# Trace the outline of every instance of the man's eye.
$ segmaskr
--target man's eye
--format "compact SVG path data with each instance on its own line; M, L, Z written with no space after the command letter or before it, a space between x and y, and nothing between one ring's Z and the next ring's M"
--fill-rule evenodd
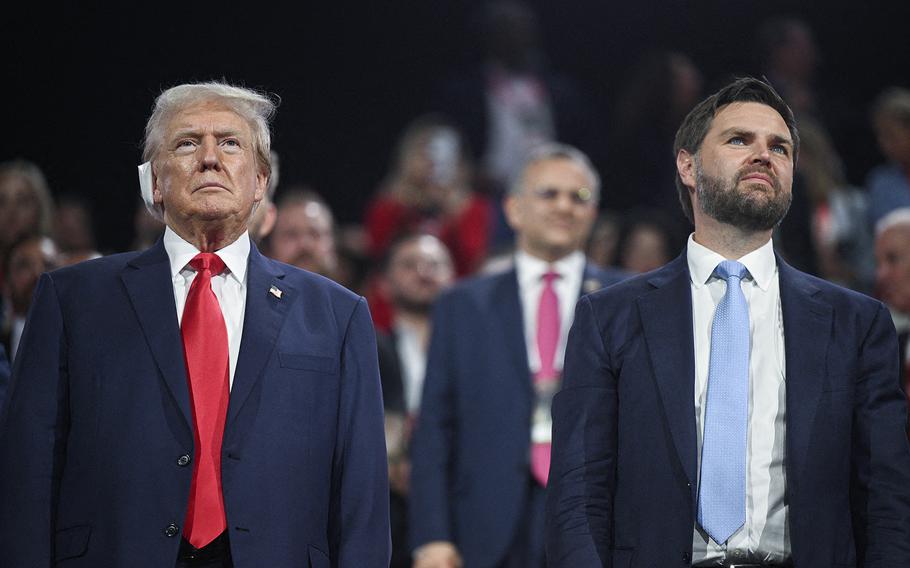
M735 145L745 145L745 141L742 137L736 136L729 139L728 143Z
M540 199L546 201L550 201L554 200L558 197L559 191L554 188L539 188L534 190L534 194Z
M191 150L195 148L195 141L188 139L178 141L175 145L176 150Z
M771 151L774 152L778 153L785 156L789 154L788 148L782 145L775 145L771 147Z
M229 138L222 141L221 144L226 151L233 152L237 151L241 149L241 144L237 139Z

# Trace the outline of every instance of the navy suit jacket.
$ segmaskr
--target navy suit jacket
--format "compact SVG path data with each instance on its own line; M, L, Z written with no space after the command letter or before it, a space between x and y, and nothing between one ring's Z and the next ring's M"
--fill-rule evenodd
M498 274L479 277L457 284L436 301L427 370L420 413L411 448L412 470L409 526L412 548L438 539L456 543L468 568L496 565L512 541L525 506L530 476L531 415L534 396L525 343L523 317L515 269ZM587 266L583 286L596 289L620 280L620 274Z
M550 567L619 567L689 566L697 504L697 450L694 399L694 349L690 279L685 254L664 267L580 300L567 350L563 389L553 401L554 437L547 508L548 558ZM786 491L793 562L799 568L910 566L910 451L905 433L906 408L899 389L897 344L890 316L881 303L800 272L778 260L786 362Z
M15 365L0 446L0 562L6 568L37 568L57 562L66 567L161 567L175 564L193 471L180 456L193 456L194 438L185 366L167 255L161 242L144 252L114 255L42 275ZM372 324L365 301L326 279L265 258L251 246L243 333L228 409L222 453L223 492L234 567L374 567L389 565L388 494L381 397Z
M0 424L2 424L2 412L10 378L10 367L5 347L0 344Z

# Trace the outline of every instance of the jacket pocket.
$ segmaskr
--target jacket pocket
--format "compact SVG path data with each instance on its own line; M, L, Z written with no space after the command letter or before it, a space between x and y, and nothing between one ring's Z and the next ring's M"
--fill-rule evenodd
M278 353L280 367L285 368L312 371L327 373L337 373L337 360L330 357L304 354L286 353Z
M66 559L79 557L85 554L87 550L91 532L91 525L78 525L58 530L55 535L55 563Z
M328 568L330 567L328 556L320 550L311 545L308 548L309 564L310 568Z

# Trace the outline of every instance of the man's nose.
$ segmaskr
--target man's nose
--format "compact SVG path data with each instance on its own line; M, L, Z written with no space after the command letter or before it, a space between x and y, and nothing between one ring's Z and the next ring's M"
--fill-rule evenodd
M213 137L208 136L203 138L198 151L201 152L200 161L201 170L210 170L208 169L220 170L221 167L219 150L217 142Z
M571 211L574 205L573 200L573 195L569 192L559 192L555 199L554 206L557 210L564 211Z
M769 147L763 144L756 146L752 161L754 163L759 163L767 165L771 164L771 152Z

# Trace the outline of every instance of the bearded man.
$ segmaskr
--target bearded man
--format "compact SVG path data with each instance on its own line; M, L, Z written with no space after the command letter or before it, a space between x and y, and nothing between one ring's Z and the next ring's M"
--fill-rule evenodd
M685 119L676 136L677 184L684 209L695 228L682 255L664 267L581 299L567 346L562 390L553 401L553 442L547 510L549 567L772 566L808 568L910 566L910 451L904 431L906 409L899 386L896 335L886 308L879 302L792 269L773 252L772 231L788 210L799 140L793 112L767 83L746 77L729 84L697 105Z

